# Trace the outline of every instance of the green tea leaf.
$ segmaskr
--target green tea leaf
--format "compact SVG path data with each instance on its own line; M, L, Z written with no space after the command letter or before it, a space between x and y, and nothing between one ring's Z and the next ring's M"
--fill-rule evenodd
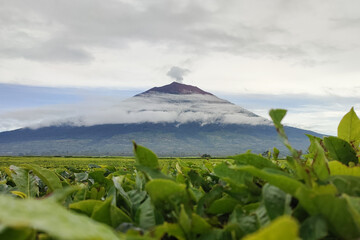
M145 185L145 190L149 193L151 200L155 206L162 208L167 204L174 202L180 203L185 201L186 197L187 199L186 186L183 184L179 184L174 182L174 181L163 179L154 179L150 181Z
M300 231L300 235L303 240L318 240L322 239L328 235L328 229L326 221L320 216L312 216L308 218L301 224Z
M113 186L113 182L105 176L106 171L105 169L101 169L97 168L98 169L95 169L91 172L89 174L89 179L93 179L95 184L99 184L103 186L108 190Z
M265 239L270 240L277 240L281 239L292 240L299 240L299 227L297 221L293 218L289 216L283 216L278 218L272 222L267 226L254 233L248 235L242 240L261 240Z
M155 210L153 204L152 206L150 198L147 198L138 208L136 214L135 221L139 227L143 228L144 229L148 229L155 226L156 224Z
M224 214L229 213L233 211L235 207L239 202L233 198L226 196L225 197L218 199L211 203L211 204L207 210L206 212L210 214Z
M271 109L269 113L270 117L272 118L273 122L276 127L280 126L281 124L282 119L284 118L287 112L287 110L283 109Z
M329 226L329 230L336 235L342 239L355 239L360 237L360 216L358 211L352 207L345 195L337 197L331 189L331 186L327 185L317 189L312 190L300 189L298 190L297 195L299 199L302 206L306 209L309 214L314 215L320 215L325 218Z
M211 225L207 222L206 221L205 219L194 213L192 213L192 215L191 220L192 218L191 225L191 232L195 233L196 234L202 234L207 232L211 229Z
M196 211L196 213L202 216L206 207L210 206L212 203L213 202L221 197L224 191L224 188L220 185L215 185L211 190L210 192L206 193L199 199Z
M287 194L277 187L274 186L269 184L265 184L262 189L263 202L267 212L268 216L273 220L280 216L291 213L290 203L291 199L291 196Z
M338 161L332 161L330 162L329 163L330 173L332 176L335 175L343 175L356 176L360 177L360 168L359 166L349 167L345 165Z
M149 179L166 179L174 181L174 179L163 173L158 169L155 169L151 167L139 165L137 165L136 168L141 171L145 173Z
M51 191L54 191L56 189L61 189L62 187L61 181L60 180L54 172L50 170L34 165L25 164L24 167L28 169L33 171L33 173L39 177L48 187Z
M150 150L142 146L138 145L134 142L133 141L134 150L134 154L136 158L136 163L142 166L149 167L149 168L158 169L159 167L158 159L155 153L154 153Z
M311 144L309 148L309 152L313 155L313 162L312 164L313 170L317 177L321 180L325 180L329 177L330 173L329 166L328 168L328 163L324 150L321 146L317 139L315 137L308 135L310 140Z
M95 206L91 216L91 218L99 222L105 223L106 224L115 228L119 226L122 223L128 223L132 222L129 216L125 214L122 210L115 206L111 204L111 198L108 198L107 200L96 205Z
M184 208L184 206L182 203L180 213L178 220L179 225L180 225L183 230L185 234L185 235L190 236L191 226L191 220L189 216L187 214Z
M97 200L89 199L90 200L85 200L69 204L69 208L77 212L86 214L87 216L91 217L92 214L96 205L101 204L101 201Z
M342 139L335 137L325 137L324 139L324 143L327 150L328 150L328 154L331 159L340 161L341 162L347 165L351 162L357 163L358 159L354 150L348 142Z
M352 109L342 118L338 127L338 137L350 143L355 142L360 140L360 121L354 110L354 108L350 108Z
M16 186L20 192L24 193L28 197L30 198L35 197L39 194L39 189L37 185L36 180L33 175L31 175L28 169L25 169L11 165L10 167L12 180L15 182Z
M95 239L104 240L114 240L119 239L115 234L112 229L100 223L94 221L85 216L71 212L67 210L58 204L52 201L28 199L23 200L11 198L10 196L0 195L0 222L4 225L15 228L20 227L27 227L42 231L57 239L72 240L91 240Z
M250 165L260 169L267 168L281 169L278 166L271 162L272 161L268 159L258 155L250 153L246 153L238 155L234 156L227 157L235 160L235 164L238 165Z
M273 185L279 188L285 192L290 194L294 197L296 195L296 191L300 188L307 188L304 184L290 177L279 171L269 171L270 169L261 170L256 168L252 166L237 166L235 167L231 167L235 170L242 172L242 171L247 172L268 182L272 185Z
M69 187L65 187L62 189L57 189L53 192L52 193L48 198L48 200L51 200L60 203L60 204L65 201L66 198L73 193L81 189L81 187L77 186L67 186Z
M292 147L289 142L283 126L281 123L282 120L285 116L287 112L287 110L281 109L271 109L269 113L269 114L273 121L275 127L278 133L278 134L282 140L284 145L285 145L296 159L300 157L301 153Z
M125 204L125 208L132 213L133 209L133 205L131 200L127 193L125 191L122 186L122 182L124 178L124 176L121 176L117 177L113 177L113 180L112 178L115 187L118 193Z
M330 176L329 181L331 182L335 185L339 193L344 193L351 196L360 196L360 177L354 176L352 176L340 175Z
M182 229L179 224L169 223L165 222L165 223L159 226L157 226L154 232L156 237L156 239L162 239L162 235L163 237L166 233L168 236L172 236L179 240L186 240L186 237Z
M77 182L82 182L88 180L88 173L84 172L80 172L82 173L74 173L75 179Z
M249 174L245 172L240 172L230 168L229 167L228 165L224 163L219 163L221 164L217 164L213 169L215 174L222 179L228 182L230 182L234 184L245 184L246 180L252 180L252 176Z
M69 208L78 212L83 213L95 220L99 222L104 223L115 228L122 223L127 222L132 222L129 216L120 209L113 205L111 205L111 198L109 198L105 201L95 200L89 199L91 200L86 200L70 204Z

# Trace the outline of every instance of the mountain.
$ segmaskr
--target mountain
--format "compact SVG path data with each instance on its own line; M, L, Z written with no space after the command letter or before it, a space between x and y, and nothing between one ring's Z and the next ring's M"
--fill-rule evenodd
M171 84L160 87L155 87L148 90L140 94L136 95L137 96L146 95L150 94L149 95L156 93L176 94L181 94L179 95L188 94L194 94L209 95L213 96L212 94L204 91L195 86L187 85L176 82L172 82Z
M219 98L194 86L174 82L161 87L155 87L126 100L116 107L119 117L109 118L106 124L100 124L94 120L95 116L90 113L75 117L82 121L78 121L66 119L62 122L37 128L26 128L0 133L0 155L132 155L131 141L134 140L138 143L148 147L161 156L198 156L206 153L215 156L224 156L240 153L250 149L254 152L261 153L271 148L276 147L283 151L287 151L278 139L276 131L270 121L228 101ZM313 132L291 127L284 127L292 144L305 151L309 142L304 134L320 135Z

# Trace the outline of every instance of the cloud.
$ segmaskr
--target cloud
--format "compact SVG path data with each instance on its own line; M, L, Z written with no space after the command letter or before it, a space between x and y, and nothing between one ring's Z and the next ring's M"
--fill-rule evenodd
M322 4L314 4L307 0L301 5L290 2L284 5L282 1L272 1L265 4L261 1L254 1L250 4L246 1L234 1L226 2L215 0L204 3L200 1L160 1L156 0L142 1L126 1L110 0L105 2L100 0L81 0L74 2L60 2L52 0L38 0L29 4L19 0L3 1L0 11L0 24L8 27L0 29L0 55L16 57L22 57L36 61L52 60L65 61L90 61L92 57L92 49L96 47L113 49L128 48L130 43L136 41L141 41L153 44L165 44L169 49L178 48L199 54L207 54L212 51L216 51L260 57L301 58L312 59L317 56L307 50L307 43L334 44L339 42L328 38L324 39L331 29L322 28L317 23L338 13L341 9L341 5L334 11L330 9L323 9ZM306 7L309 7L320 14L311 14ZM296 17L300 21L293 21ZM312 24L306 25L309 20ZM303 28L304 23L307 28ZM45 50L39 53L41 49Z
M178 66L174 66L167 72L167 76L168 76L174 79L178 82L182 83L183 81L183 77L191 71L189 70L184 68L176 67Z
M190 122L200 122L207 124L216 122L232 124L240 123L249 124L269 124L269 121L250 112L240 107L210 95L203 95L199 94L191 95L157 94L150 96L139 96L120 101L113 97L93 100L89 99L85 102L69 105L48 106L15 111L10 111L0 114L0 130L24 127L38 128L46 126L68 124L78 126L88 126L102 124L137 123L152 122L156 123L173 122L180 124Z

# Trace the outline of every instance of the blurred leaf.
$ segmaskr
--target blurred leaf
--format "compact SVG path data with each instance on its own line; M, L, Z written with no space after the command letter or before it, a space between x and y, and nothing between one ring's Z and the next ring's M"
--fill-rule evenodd
M233 211L235 207L239 202L231 197L226 196L224 197L213 201L209 207L206 212L210 214L224 214L229 213Z
M28 169L25 169L11 165L10 167L12 180L15 182L17 188L20 192L24 193L26 197L36 197L39 193L39 189L37 185L35 177L31 175ZM18 195L20 194L15 194Z
M94 209L97 204L101 204L101 201L97 200L89 199L90 200L85 200L73 203L69 205L69 208L78 212L83 213L90 217L91 217L92 214Z
M271 109L269 113L270 117L271 117L273 122L276 128L277 127L278 127L282 125L281 122L282 120L285 116L287 112L287 110L283 109Z
M347 194L351 196L360 196L360 177L354 176L348 176L344 175L340 176L338 175L334 175L336 176L331 176L329 179L336 187L339 193L343 193Z
M248 173L244 172L240 172L230 168L229 167L228 165L224 163L219 163L221 164L217 164L214 168L214 173L222 179L228 182L230 182L234 184L245 184L247 180L252 180L252 176Z
M54 191L56 189L61 189L62 187L61 181L60 180L54 172L50 170L34 165L25 164L24 167L28 169L33 171L33 173L39 177L48 187L51 191Z
M24 228L18 227L20 228L5 228L4 230L0 231L0 239L9 240L31 240L35 239L35 231L32 229L28 228Z
M179 203L183 203L187 198L186 187L184 184L179 184L174 182L174 181L163 179L156 179L149 181L145 186L146 191L149 193L151 200L156 207L158 207L162 208L168 203L175 202Z
M276 171L268 169L261 170L256 168L252 166L234 166L233 169L242 172L242 171L247 172L266 181L275 186L279 188L285 192L290 194L294 197L299 188L307 188L304 184L279 171Z
M112 230L112 229L103 224L97 223L85 216L74 213L67 210L53 201L28 199L23 200L15 199L5 195L0 195L0 222L5 225L13 228L22 227L27 227L39 230L49 234L51 236L59 239L70 240L90 240L95 239L104 240L119 239Z
M134 142L133 143L134 148L134 152L136 159L136 163L142 166L149 167L154 169L158 169L159 167L158 159L155 153L154 153L150 150L142 146L138 145Z
M330 161L329 164L330 171L330 175L343 175L356 176L360 177L360 168L359 166L349 167L345 165L338 161Z
M184 233L179 224L169 223L165 222L165 223L159 226L157 226L154 232L155 232L156 239L162 239L162 238L166 233L168 236L172 236L179 240L186 240L186 235L185 237Z
M132 201L133 211L134 211L138 208L140 204L144 201L147 196L147 195L146 191L142 191L136 190L135 189L127 192L128 197L129 196L131 203Z
M327 185L317 189L312 190L300 189L297 194L301 204L307 211L310 215L320 215L325 218L329 226L329 231L330 231L342 239L355 239L360 237L360 217L359 213L349 202L349 198L345 195L338 197L334 194L333 190L331 190L332 186Z
M322 180L326 180L329 176L330 174L330 170L329 170L327 158L326 158L324 150L321 146L317 138L310 135L308 135L311 145L310 143L309 151L312 155L313 159L312 166L314 172L318 178L318 179Z
M57 189L53 192L51 194L47 199L53 201L60 203L60 204L65 201L67 197L71 195L73 193L81 189L81 187L77 186L67 186L69 187L65 187L62 189Z
M88 180L88 173L84 172L79 172L81 173L74 173L75 179L75 181L80 182L82 182Z
M241 231L238 235L241 235L237 237L241 237L247 234L252 233L256 231L260 228L260 224L257 213L249 213L245 211L244 210L241 206L237 206L234 210L229 219L229 223L236 223Z
M201 186L203 190L207 192L211 189L210 184L207 183L201 175L194 170L190 170L187 174L190 179L191 183L193 184L193 186L197 188Z
M124 178L124 176L121 176L117 177L113 177L112 179L115 187L118 193L120 198L123 202L125 206L124 206L131 214L132 215L133 208L133 204L129 196L123 188L122 185Z
M238 155L234 156L227 157L235 160L235 164L238 165L250 165L260 169L267 168L281 169L278 166L271 162L272 161L268 159L258 155L250 153L246 153Z
M201 216L204 214L205 209L209 207L212 203L213 202L221 197L224 191L224 188L220 185L215 185L209 192L204 194L200 199L197 206L196 213Z
M175 181L174 180L174 179L163 173L158 169L155 169L150 167L138 165L137 164L136 168L141 171L142 171L146 174L148 178L153 179L166 179Z
M113 182L109 179L105 177L106 171L105 169L101 169L97 168L90 172L89 173L89 179L93 179L95 184L97 183L98 184L106 188L106 190L108 190L113 186Z
M104 223L115 228L124 222L132 222L130 218L120 209L115 206L111 205L111 198L109 198L105 201L93 200L86 200L70 204L69 208L78 212L83 213L95 220L99 222Z
M184 206L185 205L181 204L181 208L180 213L178 220L178 222L183 231L187 237L188 238L190 237L191 225L191 220L189 216L187 214L184 208Z
M148 229L155 226L156 224L156 220L154 208L149 197L138 207L136 214L135 221L139 227L143 228L144 229Z
M116 227L125 222L132 222L129 216L125 214L122 210L115 206L111 205L111 198L108 198L106 201L96 204L92 213L91 218L99 222L105 223L106 224L115 228Z
M192 215L191 220L192 218L191 225L191 232L195 233L196 234L202 234L207 232L211 229L211 225L208 222L198 215L194 213L192 213Z
M282 239L291 240L298 240L300 239L298 234L299 230L299 228L298 224L295 219L289 216L282 216L271 222L271 224L265 227L254 233L250 234L243 238L245 240L265 240L263 239L272 240L278 240Z
M353 106L350 111L343 117L339 124L338 129L338 137L350 143L359 141L360 139L360 121L354 110Z
M359 237L360 231L359 227L360 223L359 213L354 210L343 197L338 197L335 195L336 189L330 185L323 186L313 189L308 188L304 185L296 180L281 175L263 171L250 166L245 167L237 167L236 169L249 172L255 176L259 177L267 181L271 184L296 197L309 214L314 215L321 214L329 223L332 231L337 235L345 239L350 239Z
M280 216L287 214L291 214L291 210L290 206L291 196L287 194L277 187L274 186L269 184L265 184L262 189L262 193L264 205L266 209L268 216L273 220Z
M328 230L326 221L320 216L312 216L308 218L301 224L300 231L300 235L303 240L317 240L322 239L328 235Z
M358 157L357 159L356 153L349 143L342 139L335 137L326 137L325 136L324 141L325 146L328 151L329 157L334 160L337 160L347 165L351 162L357 163L358 161Z
M283 109L271 109L269 113L270 116L278 133L284 144L291 152L291 153L295 154L295 151L291 146L288 140L288 138L284 130L284 128L282 124L281 123L282 120L285 116L287 112L287 110Z

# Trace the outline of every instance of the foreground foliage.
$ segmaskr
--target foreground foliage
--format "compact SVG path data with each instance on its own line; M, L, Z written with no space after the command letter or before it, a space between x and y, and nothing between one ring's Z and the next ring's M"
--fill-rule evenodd
M279 152L276 148L266 158L249 152L229 157L220 162L201 160L201 164L183 161L179 159L160 164L156 155L148 149L134 143L135 166L99 166L91 163L85 170L74 167L60 168L51 170L34 164L23 164L18 166L2 167L0 173L0 239L181 239L244 239L248 240L265 239L360 239L360 169L359 165L360 121L353 109L339 122L338 137L326 137L322 139L309 135L310 145L307 153L303 154L291 146L284 131L281 121L286 114L286 110L271 110L270 115L279 134L291 154L285 159L278 159Z

